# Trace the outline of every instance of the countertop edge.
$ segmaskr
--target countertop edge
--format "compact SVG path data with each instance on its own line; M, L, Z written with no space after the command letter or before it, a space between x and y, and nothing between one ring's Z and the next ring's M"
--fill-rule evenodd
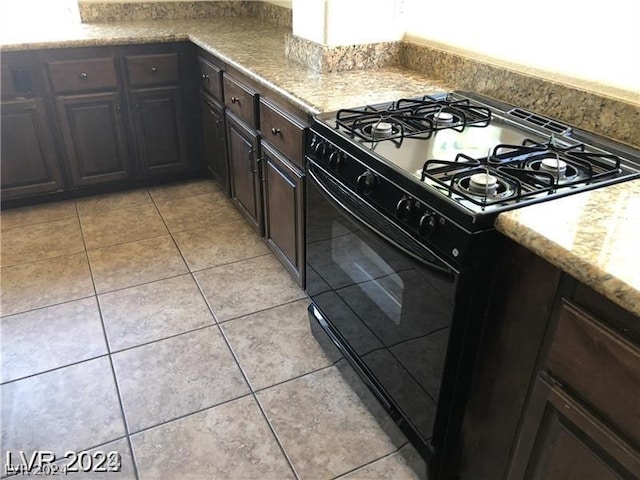
M572 277L593 289L624 309L640 317L640 290L591 262L587 261L568 249L533 229L516 221L505 214L499 214L495 222L495 226L498 231L512 240L526 248Z

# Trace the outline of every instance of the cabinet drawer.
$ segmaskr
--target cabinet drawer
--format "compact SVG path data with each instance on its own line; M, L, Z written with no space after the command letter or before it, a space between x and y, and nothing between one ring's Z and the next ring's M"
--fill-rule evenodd
M262 138L274 146L292 162L303 170L303 156L304 126L293 118L269 102L262 99L260 109L260 122Z
M202 57L198 57L198 64L201 77L201 88L203 89L216 99L220 101L223 101L222 88L222 69Z
M228 75L223 75L225 105L226 104L230 111L253 128L258 128L257 121L257 111L258 93L257 93Z
M116 70L115 59L111 57L98 58L75 60L47 62L53 88L56 93L85 91L96 90L109 90L116 89L118 85Z
M612 421L618 429L636 442L640 442L640 348L605 327L591 315L565 300L561 308L559 319L548 358L548 369L589 404Z
M174 84L179 82L178 54L174 53L163 54L130 56L125 57L126 66L130 85L135 87L164 84Z

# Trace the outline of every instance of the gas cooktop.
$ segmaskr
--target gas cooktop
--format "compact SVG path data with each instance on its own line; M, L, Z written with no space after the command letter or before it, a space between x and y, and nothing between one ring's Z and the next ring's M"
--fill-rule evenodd
M440 210L454 210L470 217L470 223L486 224L492 221L491 217L501 211L630 179L640 177L640 158L635 150L570 127L554 120L474 94L455 92L410 99L401 99L388 103L341 110L317 116L312 129L325 138L313 137L310 146L316 157L326 157L328 167L340 176L340 170L348 171L345 165L351 157L371 169L373 177L383 177L406 189L409 184L421 186L416 196L420 200L435 198ZM356 188L368 195L366 181L356 181Z

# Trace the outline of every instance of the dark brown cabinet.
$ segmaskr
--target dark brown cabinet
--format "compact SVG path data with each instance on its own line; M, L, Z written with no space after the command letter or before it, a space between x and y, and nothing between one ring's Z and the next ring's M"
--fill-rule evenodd
M183 171L189 168L189 159L186 141L187 135L184 117L184 110L180 87L176 86L137 90L131 92L134 114L134 127L138 157L139 174L143 177L147 177Z
M304 250L304 176L288 160L278 153L267 144L263 142L262 146L263 162L265 229L265 239L272 250L300 285L303 284L305 263Z
M248 221L259 234L263 236L262 191L260 177L260 169L258 151L258 136L227 110L227 132L229 165L231 176L231 195L232 199Z
M79 191L89 193L187 176L205 170L197 149L199 113L197 87L199 83L192 74L196 69L195 48L190 44L168 44L56 49L8 54L2 61L3 138L2 199L11 201L6 205L26 203L29 197L49 193Z
M39 98L8 101L3 102L1 110L2 115L0 144L1 148L1 158L2 194L3 198L11 198L59 191L63 189L64 182L55 147L53 136L44 101Z
M208 170L221 184L224 191L230 194L230 186L228 166L226 133L224 107L203 91L201 95L202 125L203 144L205 161Z
M305 195L303 166L304 124L288 111L269 100L262 98L259 105L259 116L262 135L264 211L265 223L265 238L270 248L299 284L305 287L304 196Z
M615 317L617 313L614 309L604 318L598 318L579 305L575 298L568 298L563 295L552 315L551 327L541 358L540 365L523 419L508 477L509 480L532 479L568 480L640 478L640 372L640 348L608 326L608 319Z
M56 97L58 117L72 180L74 186L84 186L127 179L131 174L131 164L124 119L123 104L120 94L113 92Z
M588 409L560 383L544 373L540 373L535 382L508 477L509 480L521 479L542 480L612 480L640 478L640 454Z
M505 239L504 246L482 346L479 354L463 426L458 475L463 480L599 480L640 478L640 323L638 318L523 247Z

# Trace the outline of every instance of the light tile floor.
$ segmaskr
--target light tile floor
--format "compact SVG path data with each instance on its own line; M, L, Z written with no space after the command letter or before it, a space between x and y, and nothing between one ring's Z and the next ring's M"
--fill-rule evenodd
M21 464L20 451L29 459L33 451L52 451L60 458L66 451L90 451L97 461L103 452L119 452L121 472L74 474L69 478L156 479L417 479L425 467L402 435L375 403L337 352L325 353L312 334L305 310L309 301L213 181L201 180L6 211L1 215L1 326L2 366L1 386L2 476L10 453L13 465Z

